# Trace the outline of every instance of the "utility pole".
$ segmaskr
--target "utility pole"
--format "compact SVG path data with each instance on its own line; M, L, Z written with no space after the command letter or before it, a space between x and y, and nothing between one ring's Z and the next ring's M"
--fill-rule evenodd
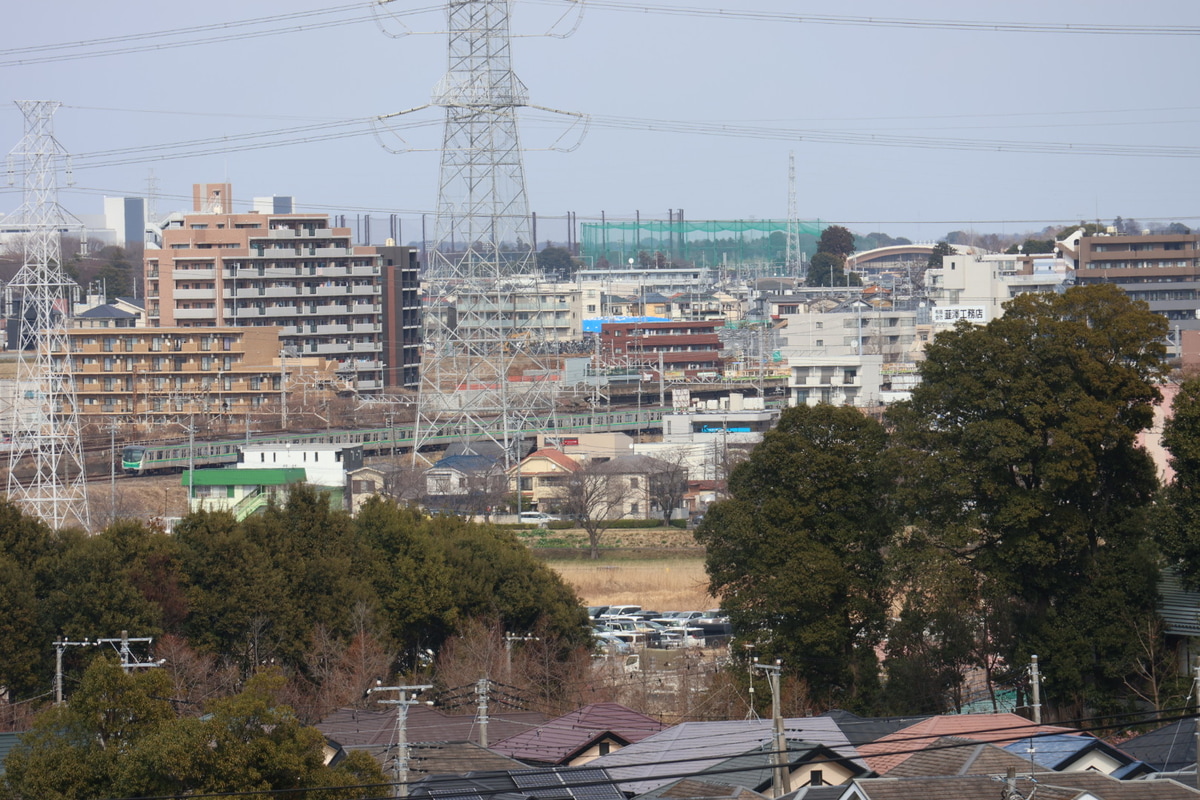
M1040 676L1038 668L1038 655L1031 655L1031 671L1030 675L1033 722L1037 725L1041 725L1040 680Z
M283 431L287 431L287 377L286 364L287 352L286 348L282 348L280 352L280 369L281 373L280 390L281 413L280 426Z
M127 673L134 669L158 667L162 665L163 661L140 661L134 656L130 647L130 643L144 643L148 645L153 642L153 637L130 637L127 630L122 630L119 638L101 638L96 640L96 645L111 644L116 648L120 656L123 671Z
M774 665L759 664L756 657L751 669L759 669L766 675L772 694L772 715L774 735L774 759L778 772L772 788L772 796L777 798L791 792L788 751L781 713L780 685L781 661L777 659Z
M397 713L395 737L395 753L393 761L393 797L407 797L408 755L409 748L407 740L407 717L409 707L418 703L416 697L420 692L433 688L432 685L417 685L415 686L377 686L368 690L368 695L378 692L394 692L397 696L393 699L382 699L377 702L397 706Z
M488 740L488 694L490 686L490 681L486 677L478 680L476 686L476 692L478 699L478 708L477 717L480 733L480 746L486 749L489 745Z
M527 634L523 635L508 633L505 635L506 657L506 666L507 674L511 679L512 667L512 651L514 642L536 641L538 637Z
M81 646L83 647L94 646L99 642L93 642L86 638L82 641L68 641L60 638L54 642L56 654L55 689L55 704L60 706L63 702L63 654L66 648L72 646Z

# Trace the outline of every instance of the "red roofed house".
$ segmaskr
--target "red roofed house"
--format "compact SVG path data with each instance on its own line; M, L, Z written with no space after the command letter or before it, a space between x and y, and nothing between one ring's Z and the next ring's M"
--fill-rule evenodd
M516 734L493 745L491 750L531 765L555 765L578 766L643 739L666 728L661 722L616 703L595 703L548 722L539 727Z
M571 474L582 468L581 464L571 457L556 449L550 448L540 448L508 470L509 484L512 489L521 493L522 507L528 510L543 510L560 502Z
M1035 724L1027 719L1010 713L933 716L869 743L858 745L858 752L877 774L885 775L915 753L924 749L941 737L951 736L974 741L992 743L1002 746L1033 736L1061 733L1078 733L1075 729Z

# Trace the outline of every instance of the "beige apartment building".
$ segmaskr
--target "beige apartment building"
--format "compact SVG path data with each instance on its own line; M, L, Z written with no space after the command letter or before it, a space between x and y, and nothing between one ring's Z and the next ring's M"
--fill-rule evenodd
M221 327L268 328L278 331L279 347L286 349L288 357L319 357L336 362L338 374L359 391L377 391L384 386L384 326L382 258L375 248L352 246L350 228L331 228L327 214L230 213L232 189L229 184L197 184L194 188L194 214L172 216L162 231L162 247L145 251L145 295L148 326L193 329Z
M73 357L79 412L83 418L119 418L142 423L178 418L180 414L198 413L222 418L231 426L241 425L249 414L279 412L282 392L286 386L278 355L278 330L274 328L170 328L74 329L67 332ZM303 365L299 360L282 364L292 378ZM306 358L307 370L320 370L323 364ZM328 381L333 381L332 365L324 362Z

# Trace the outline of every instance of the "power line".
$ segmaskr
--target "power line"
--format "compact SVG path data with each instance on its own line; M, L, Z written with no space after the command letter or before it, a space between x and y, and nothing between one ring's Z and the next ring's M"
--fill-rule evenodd
M900 18L794 13L749 10L710 9L694 6L669 6L627 3L616 0L587 0L587 7L623 12L766 22L842 26L983 32L995 33L1131 36L1200 36L1200 26L1166 25L1103 24L1083 22L1061 23L1011 22ZM549 0L549 5L563 6L563 0ZM544 3L548 0L529 0Z
M141 41L147 39L162 39L166 41L119 46L106 49L11 58L0 62L0 68L63 62L93 58L222 43L346 26L377 20L373 9L379 3L362 3L337 9L319 10L196 27L171 29L166 31L12 49L0 51L0 58L16 55L29 51L44 52L101 46L107 43L116 44L127 41ZM371 9L371 13L352 17L234 33L228 33L204 37L170 39L174 37L191 35L198 31L218 30L334 13ZM390 13L394 16L408 16L440 10L442 6L427 6ZM393 0L379 0L380 4Z

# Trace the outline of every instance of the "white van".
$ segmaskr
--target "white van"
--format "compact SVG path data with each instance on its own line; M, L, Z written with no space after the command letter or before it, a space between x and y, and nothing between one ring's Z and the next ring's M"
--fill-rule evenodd
M518 522L524 524L533 524L542 527L546 527L550 521L554 521L558 519L551 515L536 511L526 511L519 514Z

